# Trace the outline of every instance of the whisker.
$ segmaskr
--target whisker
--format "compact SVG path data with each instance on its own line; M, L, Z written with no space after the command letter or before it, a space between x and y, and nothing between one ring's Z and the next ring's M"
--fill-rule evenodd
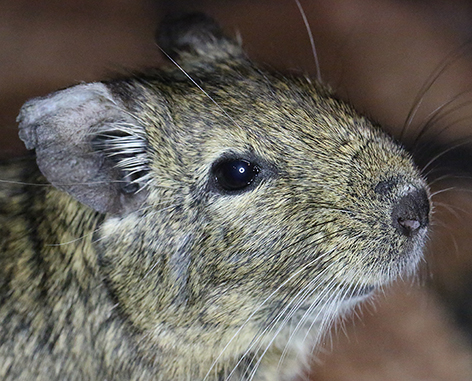
M298 8L301 15L308 35L310 42L312 52L314 59L316 70L316 78L318 82L322 83L321 72L319 61L318 57L314 40L313 34L304 10L299 0L294 0Z
M290 343L291 343L295 336L311 315L315 308L319 307L318 300L323 301L325 295L331 287L332 284L335 284L335 280L331 279L330 283L326 285L321 293L319 293L317 300L314 301L303 315L295 327L286 343L279 362L278 367L280 367L284 360L289 350ZM318 290L314 287L308 294L296 307L298 308L312 295ZM317 315L313 317L313 322L317 321L322 310L320 310ZM313 282L310 282L306 287L307 289L313 285ZM301 341L304 342L305 338ZM295 310L293 314L296 312Z
M441 207L445 209L454 216L457 220L461 220L459 213L463 213L469 215L472 213L468 212L467 212L463 209L457 206L456 206L449 204L438 202L436 202L437 206Z
M335 264L335 262L333 262L321 273L317 275L317 278L313 280L299 292L293 297L288 306L281 311L266 328L263 333L269 330L272 330L282 317L296 298L302 293L304 294L298 299L300 300L290 311L279 326L266 348L257 362L252 374L251 380L261 361L265 354L287 322L291 320L294 315L307 298L309 298L317 289L316 288L310 291L309 289L313 284L317 284L318 278L322 276L329 268ZM331 290L331 284L336 283L332 279L329 284L322 291L312 305L313 309L318 306L320 302L324 301L324 294ZM311 327L316 323L319 316L326 309L321 309L314 318ZM311 316L307 312L306 312L303 317ZM256 352L260 350L262 342L261 342ZM330 315L328 314L327 320L330 320ZM254 361L256 355L254 355L252 361ZM333 311L336 309L333 305ZM321 328L320 333L324 330ZM335 314L330 312L333 316ZM286 344L285 348L287 348Z
M251 372L249 380L253 379L261 362L278 335L282 330L286 324L296 312L298 308L292 309L291 314L285 318L274 333L272 338L266 346L262 353L259 357L252 371ZM283 313L280 313L276 321L271 324L271 331L279 321ZM258 351L260 350L262 345L259 345ZM255 358L255 354L253 358L252 362ZM317 290L311 290L314 292Z
M252 341L250 345L246 351L241 357L229 375L228 378L232 375L240 364L249 353L250 353L254 346L263 336L272 327L272 323L268 323L265 328L262 332L257 334ZM268 297L264 300L262 304L257 307L255 311L251 314L247 320L243 325L247 324L254 314L271 298L289 281L296 276L305 268L317 261L319 259L315 259L307 264L298 271L291 276L285 281ZM290 307L290 305L294 299L292 301L288 302L283 309L282 313ZM321 257L331 254L331 252L327 252ZM237 331L235 335L231 340L233 340L240 330ZM280 314L275 317L277 318Z
M34 183L18 181L10 180L1 180L0 178L0 183L15 185L33 186L42 187L53 187L51 188L60 187L69 187L77 185L96 185L105 184L115 183L117 184L124 182L120 180L104 181L91 181L85 182L63 183L55 183L55 185L48 183ZM164 189L176 189L175 187L165 186L157 184L153 184L153 187Z
M283 353L282 352L282 357L284 357L284 355L288 346L298 331L303 325L305 320L308 319L309 315L311 314L312 310L308 309L298 323L288 340ZM355 237L349 238L354 241L361 236L360 234ZM307 337L309 330L308 330L306 335L303 341L305 341ZM334 281L333 279L331 283L335 282ZM308 284L311 285L312 281ZM329 288L329 285L327 285L327 288ZM317 316L319 315L317 315L314 320L315 321Z
M472 140L472 138L470 139L462 140L464 139L458 139L459 143L456 144L444 150L436 155L431 159L428 162L421 170L423 174L424 174L429 167L436 161L441 157L450 152L462 146L469 144Z
M328 327L331 323L335 315L333 311L337 310L336 306L337 307L344 296L347 291L343 294L343 296L339 296L338 292L333 292L330 302L326 303L327 308L327 312L325 317L321 321L318 331L321 335L325 335L325 334L329 333ZM318 340L314 341L311 348L310 352L313 353L317 344L321 338L319 336ZM313 328L315 322L314 320L307 330L307 334L305 336L304 341L307 338L309 333ZM334 290L339 290L339 286ZM333 345L331 339L331 346Z
M283 326L289 319L290 320L311 295L319 290L316 288L311 289L312 286L317 286L319 279L323 276L329 271L331 267L335 265L335 262L333 262L328 266L313 279L301 290L292 298L294 299L298 298L299 300L291 309L291 311L287 315L282 323ZM318 294L317 300L322 300L324 296L324 290ZM297 325L294 330L294 331L291 335L287 344L290 342L290 338L296 333L297 328L300 324L299 321ZM306 316L306 311L305 313L303 316Z
M240 326L236 332L221 351L212 364L210 368L204 378L203 381L207 379L211 371L215 366L223 354L229 346L241 331L261 308L290 281L308 267L324 259L336 249L332 249L309 262L304 265L288 278L273 291L249 316L244 323ZM306 240L308 237L303 236L294 242L284 246L281 248L280 253L287 250L299 243ZM312 245L317 243L329 237L331 237L344 231L344 229L340 229L340 230L333 232L318 239L309 243ZM241 358L237 365L239 365L242 360Z
M413 147L417 146L417 145L420 140L433 126L453 113L465 107L470 106L470 101L464 102L448 110L443 113L441 113L446 107L450 105L462 96L467 93L472 92L472 90L467 90L462 92L456 96L439 106L428 115L425 120L420 127L420 131L414 140L412 144ZM446 129L439 132L436 136L445 131Z
M431 200L432 199L439 194L447 192L454 190L458 190L457 189L456 187L449 187L431 193L430 198L431 196Z
M434 139L438 139L439 136L462 122L472 119L472 115L468 116L464 116L455 120L451 121L445 126L439 130L435 132Z
M403 142L406 131L410 126L413 120L417 113L426 94L432 87L444 72L458 60L465 52L469 47L470 43L466 42L457 49L455 49L449 54L440 62L438 66L427 78L425 83L418 93L416 97L413 102L413 106L410 110L403 125L400 136L399 140Z
M92 231L81 236L75 239L65 242L58 243L54 244L46 244L43 246L48 247L56 247L65 246L83 240L88 237L91 236L92 236L102 228L100 226Z
M329 306L328 311L325 318L320 325L319 331L321 335L330 332L328 329L328 325L336 318L344 319L346 313L352 310L352 307L348 309L347 307L339 308L343 301L349 300L354 296L361 284L360 278L353 287L349 289L345 289L341 294L342 287L340 283L336 284L335 292L329 288L329 290L333 296L331 302L327 305ZM310 332L313 328L315 321L314 319L313 321L304 337L303 342L306 341ZM320 336L312 345L311 352L313 353L316 345L318 341L322 338ZM335 330L337 333L337 327L335 324ZM347 297L349 291L351 292ZM332 340L331 343L332 346Z
M167 53L159 46L158 47L163 54L182 72L200 91L213 103L214 103L219 110L236 126L239 128L241 128L237 122L228 114L226 110L225 110L215 101L213 97L212 97L196 82L181 66Z
M329 251L317 258L310 262L306 264L286 280L263 301L251 314L242 326L238 330L230 341L223 350L212 366L214 366L224 351L231 342L241 330L249 321L262 306L268 301L288 282L295 277L299 275L301 271L323 258L331 254L335 249ZM233 368L231 372L228 376L228 380L234 372L247 355L250 353L254 346L271 327L272 323L269 323L264 330L260 333L253 339L251 344L246 351L241 357L238 362ZM284 307L284 311L290 307L290 302Z
M0 183L15 185L33 186L44 187L54 187L50 184L38 183L32 183L19 181L9 180L1 180L0 178Z
M441 176L440 176L428 182L429 186L432 187L441 182L442 181L461 180L472 180L472 176L460 175L446 174Z

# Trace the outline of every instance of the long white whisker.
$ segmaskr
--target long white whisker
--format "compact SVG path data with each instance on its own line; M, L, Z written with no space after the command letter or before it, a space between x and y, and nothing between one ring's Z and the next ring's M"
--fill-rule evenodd
M324 300L325 294L330 290L332 285L336 283L335 279L331 279L331 280L323 289L318 295L317 300L313 301L311 305L304 314L296 326L294 330L291 334L288 340L281 357L281 361L279 362L279 366L285 356L288 349L290 343L293 339L298 331L303 326L305 321L306 321L313 311L315 307L318 307L318 300ZM319 316L319 312L312 320L316 322ZM313 290L303 302L317 290L313 288ZM308 284L308 287L311 287L314 282L313 281ZM306 339L306 335L305 337L304 341Z
M265 350L263 351L255 365L250 377L251 381L254 376L263 358L279 334L285 326L288 321L290 321L294 314L296 313L304 299L302 299L301 302L296 304L295 308L291 308L291 312L284 318L282 322L274 333L272 338L266 346ZM290 305L288 305L278 314L277 319L271 323L264 331L260 336L270 329L271 331L284 315ZM322 273L318 274L316 281L309 282L312 284L316 282L324 273L324 272L330 270L328 269L336 263L332 262ZM304 295L306 295L307 285L292 299L292 301L296 299L299 294L303 292ZM262 342L261 342L256 352L258 352L262 346ZM308 292L308 296L317 290L312 290L312 293ZM322 298L318 298L318 300L322 300Z
M324 300L326 292L335 281L332 279L329 284L324 287L322 291L317 295L317 299L315 299L299 321L292 332L285 346L279 361L278 367L280 367L288 353L290 344L295 336L316 307L319 307L319 302ZM306 296L301 302L298 307L303 303L316 292L320 291L315 288L309 291ZM314 318L315 322L319 316L319 312ZM308 286L312 286L311 281Z
M303 266L288 278L281 284L264 300L259 305L249 316L246 320L238 329L231 339L228 342L214 361L211 366L204 378L203 381L207 379L211 371L219 360L225 351L240 332L248 323L261 308L290 281L308 267L312 265L325 257L333 251L331 250L309 262Z
M54 247L65 246L82 240L86 238L87 237L92 236L102 228L100 226L92 231L81 236L75 239L65 242L58 243L54 244L46 244L43 246L48 247Z
M340 302L345 298L347 291L346 291L341 295L339 295L338 292L333 292L331 300L327 304L327 313L323 318L318 329L318 332L323 335L328 331L328 327L333 319L335 312L339 311L338 307ZM318 337L314 342L311 349L311 352L314 352L316 346L321 338L322 337ZM314 320L307 330L307 334L305 335L304 342L308 336L308 334L312 329L315 323ZM340 289L339 285L337 289Z
M1 180L0 178L0 183L2 183L14 185L22 185L29 186L48 187L52 187L52 185L50 184L32 183L19 181L7 180Z
M452 190L457 190L457 187L450 187L442 189L441 189L430 194L431 199L438 195L439 194L446 192L448 192Z
M295 0L295 2L299 10L306 28L310 42L316 68L316 77L318 81L318 82L322 83L321 72L319 61L313 36L313 34L304 10L302 6L301 5L299 0Z
M224 115L236 126L240 128L241 128L237 122L228 114L226 110L225 110L200 86L182 67L168 54L160 47L158 45L158 47L161 51L179 70L207 97L215 104L217 108L221 110Z
M238 362L233 368L232 372L228 375L228 379L234 372L239 365L244 359L253 349L254 345L256 345L265 334L267 331L271 330L274 325L280 320L281 316L284 312L290 308L291 304L296 297L296 295L290 302L285 305L283 310L277 314L273 321L269 323L264 330L260 333L253 339L251 344L244 354L241 357ZM290 277L280 286L267 298L263 302L251 315L244 324L246 324L249 320L273 295L280 290L280 288L295 276L299 274L301 270L332 253L334 249L329 251L321 256L310 262L304 266ZM233 335L232 341L235 337ZM238 330L236 334L240 331Z
M334 280L331 280L329 284L325 286L322 292L318 295L318 299L314 301L304 314L296 326L294 330L291 334L289 338L282 354L279 363L279 367L286 356L290 343L309 317L315 308L318 307L317 300L321 298L323 300L325 292L328 292L330 289L332 284L336 284ZM312 324L308 330L302 342L306 340L309 333L313 325L317 320L319 316L319 312L314 318ZM354 240L361 235L351 238ZM311 287L311 281L309 285Z

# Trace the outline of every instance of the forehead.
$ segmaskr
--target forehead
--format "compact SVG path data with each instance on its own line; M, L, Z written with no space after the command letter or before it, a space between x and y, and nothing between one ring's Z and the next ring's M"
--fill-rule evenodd
M281 139L288 138L292 139L296 136L311 139L321 139L329 135L329 139L344 138L364 124L368 123L348 106L332 97L325 88L301 79L285 78L255 69L228 68L224 70L215 70L210 73L188 74L192 78L168 79L164 82L154 82L155 90L163 93L176 130L184 134L208 136L225 134L230 139L235 138L249 140L269 137Z

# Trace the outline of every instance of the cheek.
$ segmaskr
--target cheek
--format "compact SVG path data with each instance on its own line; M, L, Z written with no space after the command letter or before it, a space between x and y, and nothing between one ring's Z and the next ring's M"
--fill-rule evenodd
M144 223L134 216L128 216L124 218L110 218L103 224L101 237L96 242L101 271L106 280L106 284L117 303L123 306L132 320L136 320L141 327L147 323L143 317L143 311L158 311L163 295L159 291L163 289L160 285L162 281L162 265L163 259L157 249L155 240L142 232Z

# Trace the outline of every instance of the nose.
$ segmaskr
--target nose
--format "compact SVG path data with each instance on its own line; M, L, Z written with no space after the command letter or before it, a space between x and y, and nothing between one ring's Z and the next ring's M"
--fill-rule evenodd
M421 189L419 190L415 190L403 197L399 199L392 212L392 223L398 233L407 237L413 237L419 230L428 226L429 220L430 203L425 189Z

